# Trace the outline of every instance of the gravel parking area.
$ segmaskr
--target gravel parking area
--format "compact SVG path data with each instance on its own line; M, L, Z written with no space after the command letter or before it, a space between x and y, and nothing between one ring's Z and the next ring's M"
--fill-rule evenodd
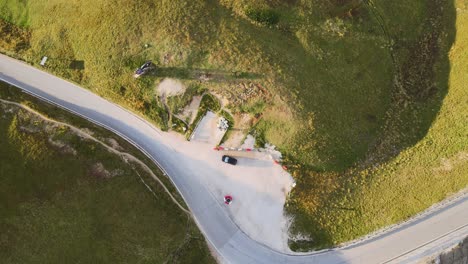
M283 213L283 209L287 195L292 188L294 181L290 174L283 170L280 165L274 163L270 153L229 151L213 151L213 145L199 140L189 142L175 139L171 141L174 148L182 151L183 160L179 160L189 170L194 171L193 175L197 180L205 183L214 197L219 197L218 202L241 229L252 238L270 247L283 252L291 252L287 245L289 220ZM222 155L228 155L236 158L239 162L235 166L221 162ZM226 206L222 198L226 195L230 195L234 198L232 204ZM172 137L179 137L181 136L171 132Z

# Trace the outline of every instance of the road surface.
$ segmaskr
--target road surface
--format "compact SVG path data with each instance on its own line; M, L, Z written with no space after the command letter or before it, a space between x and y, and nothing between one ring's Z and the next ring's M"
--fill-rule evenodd
M306 254L287 254L276 251L250 238L233 220L233 216L213 193L206 182L200 181L196 175L206 173L224 173L208 165L201 160L188 160L184 153L174 146L178 143L174 137L157 129L147 122L122 108L82 88L16 60L0 55L0 79L18 87L42 99L53 103L111 130L136 146L164 169L186 201L197 223L209 242L217 251L223 262L230 263L362 263L395 263L410 262L461 239L468 235L468 197L464 196L456 202L418 220L368 240L347 247Z

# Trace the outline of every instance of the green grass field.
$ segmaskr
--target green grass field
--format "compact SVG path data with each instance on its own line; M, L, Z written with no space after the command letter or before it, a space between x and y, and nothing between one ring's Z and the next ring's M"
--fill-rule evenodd
M95 142L81 138L65 126L56 127L25 110L0 102L0 158L1 162L0 171L0 257L3 263L62 263L66 262L83 263L97 262L102 263L214 263L203 237L190 217L177 207L160 186L137 164L125 163L121 157L109 152ZM136 152L110 133L100 129L95 130L93 125L51 106L38 104L36 100L20 93L16 89L0 82L0 98L19 102L39 111L92 132L94 137L106 142L112 139L129 153ZM162 181L166 177L153 168ZM152 192L143 184L142 179L151 188ZM166 185L171 185L166 178Z
M253 132L261 142L272 142L283 152L286 164L298 182L288 203L287 211L296 218L291 228L292 234L302 234L311 239L291 240L292 249L301 250L330 246L360 236L383 226L403 220L466 186L468 173L464 156L467 151L466 137L467 133L466 118L467 82L464 74L468 69L466 58L467 28L465 0L409 1L378 1L224 0L184 1L148 0L139 1L79 0L22 1L0 0L0 27L9 37L0 39L0 51L38 66L41 56L50 57L46 70L76 82L103 96L138 112L165 129L171 125L165 108L154 92L154 87L165 77L180 78L190 92L206 90L231 99L227 107L234 115L245 112L261 117ZM135 68L149 58L158 65L155 73L136 80L131 76ZM250 83L265 89L261 96L238 99ZM168 101L173 112L191 100L185 94ZM444 162L450 165L451 170L437 170ZM75 61L83 61L84 68L73 67Z

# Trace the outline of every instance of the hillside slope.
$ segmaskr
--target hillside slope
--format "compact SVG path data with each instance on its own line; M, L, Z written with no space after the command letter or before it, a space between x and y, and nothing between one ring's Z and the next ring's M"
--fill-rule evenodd
M227 106L236 117L246 114L255 119L250 130L259 143L274 143L285 155L284 164L290 168L298 183L290 199L287 211L296 218L291 228L292 235L291 246L298 250L330 246L356 237L388 224L403 220L467 185L466 151L466 106L467 90L465 73L468 67L466 60L466 1L371 1L345 0L327 1L234 0L174 1L163 0L121 1L99 0L76 0L26 1L0 0L0 29L9 36L0 40L0 51L37 65L42 56L49 56L47 70L74 81L145 116L165 129L170 127L167 110L155 94L154 88L164 77L180 78L187 87L201 87L229 100ZM155 73L137 80L132 77L133 70L149 58L158 65ZM450 170L436 170L444 160L450 163ZM249 97L247 87L259 87L261 91Z
M0 257L3 263L127 263L131 262L148 263L215 263L205 241L191 218L177 206L165 190L137 163L129 159L125 163L123 153L140 155L134 147L107 131L57 108L22 93L19 89L0 82L0 161L0 233ZM159 171L150 166L163 182L170 183ZM108 146L116 149L116 154L92 139L99 140ZM41 115L64 122L60 124L44 119ZM174 188L169 188L171 194L181 200ZM63 123L79 127L78 132ZM20 102L26 109L11 103Z

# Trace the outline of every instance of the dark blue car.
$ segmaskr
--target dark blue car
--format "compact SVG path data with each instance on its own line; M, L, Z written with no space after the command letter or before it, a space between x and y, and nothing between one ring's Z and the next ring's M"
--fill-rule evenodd
M238 164L237 163L237 159L234 158L226 155L223 155L222 157L222 161L229 164L234 165Z
M140 68L138 68L135 72L136 77L138 77L146 73L151 69L153 68L153 65L151 61L149 61L145 62Z

